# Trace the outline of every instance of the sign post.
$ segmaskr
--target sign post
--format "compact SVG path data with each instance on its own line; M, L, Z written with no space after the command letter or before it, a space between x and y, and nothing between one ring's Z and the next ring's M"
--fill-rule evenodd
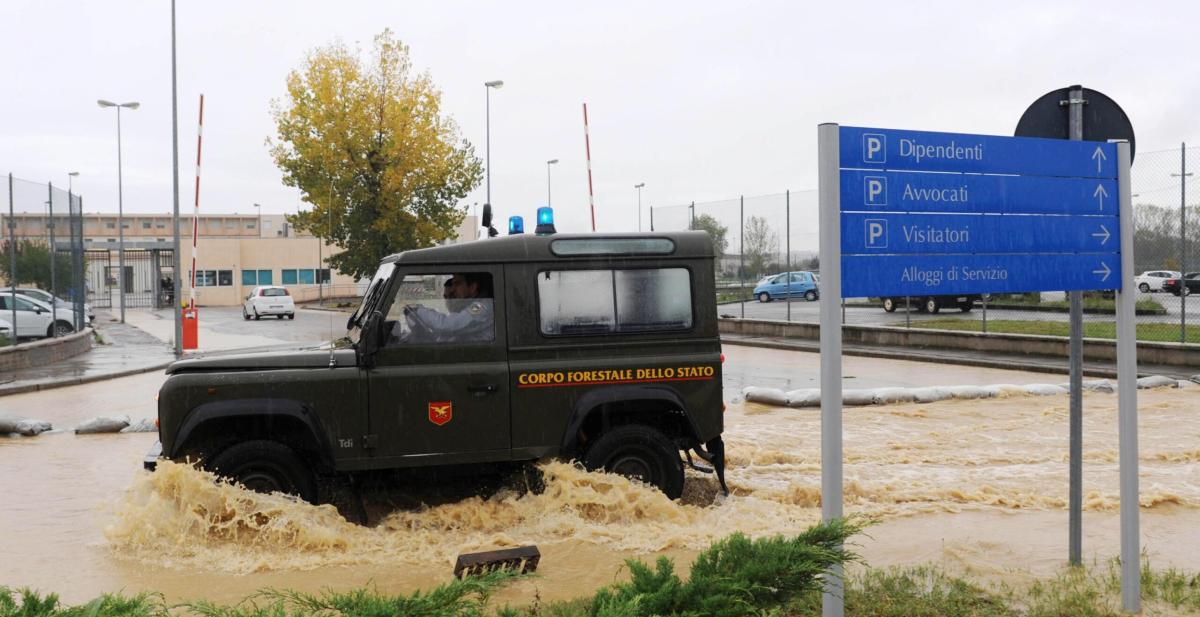
M1119 378L1123 595L1126 610L1136 612L1140 599L1137 525L1136 344L1133 326L1132 233L1129 185L1130 144L862 128L823 124L818 127L822 282L820 322L822 421L822 513L824 520L842 516L841 319L837 304L846 297L954 295L1040 291L1118 290L1118 366ZM826 583L823 607L824 617L840 617L844 610L839 570Z

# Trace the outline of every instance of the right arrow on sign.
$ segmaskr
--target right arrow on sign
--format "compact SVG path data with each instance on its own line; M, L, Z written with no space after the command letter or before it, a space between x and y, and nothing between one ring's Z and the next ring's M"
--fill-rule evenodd
M1092 156L1092 159L1096 161L1097 167L1097 173L1100 173L1102 168L1102 162L1106 160L1106 156L1100 146L1097 147Z
M1101 238L1100 242L1102 246L1106 244L1111 235L1109 231L1102 223L1101 226L1101 232L1096 232L1091 234L1091 236Z
M1106 190L1102 184L1098 184L1093 194L1093 196L1097 198L1099 203L1099 208L1102 212L1103 208L1103 203L1104 198L1109 196Z
M1111 273L1111 269L1107 265L1106 263L1102 262L1100 266L1104 269L1097 270L1093 270L1093 274L1101 275L1101 281L1106 282Z

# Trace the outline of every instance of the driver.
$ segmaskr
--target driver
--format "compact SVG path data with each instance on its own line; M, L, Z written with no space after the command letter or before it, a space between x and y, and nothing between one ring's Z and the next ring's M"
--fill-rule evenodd
M487 342L492 340L494 335L493 292L490 276L484 273L461 273L454 275L445 282L443 293L449 312L445 314L423 305L411 304L404 307L403 312L411 332L408 342Z

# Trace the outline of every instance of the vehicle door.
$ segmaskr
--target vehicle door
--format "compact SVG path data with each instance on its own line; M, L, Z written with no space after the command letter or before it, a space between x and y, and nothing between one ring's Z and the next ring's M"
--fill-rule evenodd
M33 303L21 297L15 297L17 323L14 324L15 336L20 337L34 337L45 336L50 324L51 317L49 311L44 311ZM6 314L11 321L14 297L9 294L0 297L0 313Z
M510 446L509 386L502 267L489 265L472 265L453 268L398 266L395 276L400 278L385 319L385 330L368 375L369 432L377 464L442 464L508 459ZM446 299L451 292L452 275L475 279L475 297Z
M789 273L790 281L790 295L794 297L802 297L811 287L805 273L799 272Z

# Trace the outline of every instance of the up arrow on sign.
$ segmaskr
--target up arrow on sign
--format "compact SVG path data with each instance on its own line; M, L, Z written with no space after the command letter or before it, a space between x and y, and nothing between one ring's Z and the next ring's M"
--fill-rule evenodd
M1098 145L1091 158L1096 161L1097 169L1098 174L1101 170L1102 162L1107 158L1101 148Z
M1093 194L1094 197L1097 197L1099 204L1099 208L1102 212L1103 208L1103 199L1109 196L1106 190L1102 184L1098 184Z

